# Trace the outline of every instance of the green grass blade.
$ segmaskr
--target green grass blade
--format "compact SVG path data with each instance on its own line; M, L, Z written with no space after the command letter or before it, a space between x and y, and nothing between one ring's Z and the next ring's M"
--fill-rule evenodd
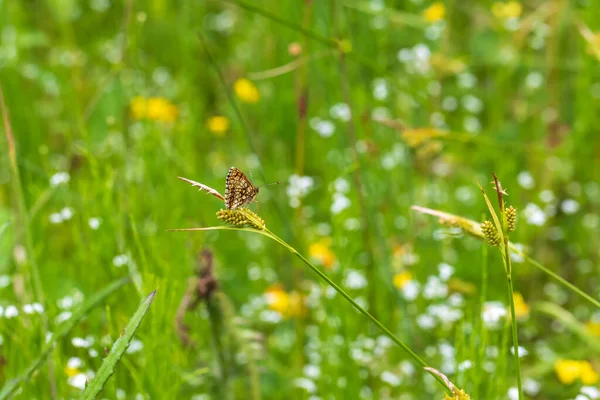
M93 309L100 304L103 300L122 286L129 282L129 278L124 278L110 284L102 290L98 292L91 297L75 312L71 318L63 323L52 337L45 349L37 359L33 361L31 365L18 377L7 382L0 392L0 400L6 399L17 390L22 382L29 381L33 375L45 362L55 347L57 342L67 336L70 332L79 322L86 315Z
M5 222L1 227L0 225L0 243L1 243L3 236L7 229L10 224L10 221Z
M116 366L127 349L136 331L140 325L155 296L156 291L153 291L142 303L132 317L125 329L123 334L115 342L109 354L104 360L94 379L87 385L80 399L95 399L102 390L107 382L114 372Z
M504 245L505 241L503 227L501 222L485 191L478 181L477 184L481 191L487 206L492 218L497 231L500 238L500 249L503 255L504 253Z
M568 330L577 335L579 339L586 342L586 346L590 351L594 351L596 354L600 354L600 341L599 341L587 331L585 325L579 321L577 319L570 311L554 303L544 301L542 302L535 303L532 308L533 311L545 314L562 323Z

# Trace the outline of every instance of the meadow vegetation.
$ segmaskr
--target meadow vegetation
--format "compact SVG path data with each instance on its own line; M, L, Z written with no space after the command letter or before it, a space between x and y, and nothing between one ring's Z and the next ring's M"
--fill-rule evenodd
M589 0L458 1L390 0L271 1L267 0L88 0L0 1L0 399L401 399L554 399L600 400L600 2ZM225 179L231 166L241 169L256 186L278 181L282 184L261 188L254 203L233 209L226 207Z

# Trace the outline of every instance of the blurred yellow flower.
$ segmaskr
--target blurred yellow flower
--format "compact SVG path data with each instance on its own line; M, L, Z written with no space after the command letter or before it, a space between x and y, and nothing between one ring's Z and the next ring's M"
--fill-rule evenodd
M599 379L599 375L588 361L582 360L566 360L560 359L555 361L554 368L556 374L560 382L567 385L572 384L575 380L580 379L584 385L592 385L597 383Z
M433 128L409 128L402 131L402 137L406 142L409 147L416 147L427 141L431 139L438 138L447 135L448 132Z
M476 293L477 287L473 284L455 277L451 277L448 283L448 287L451 292L456 292L466 294L468 295Z
M423 11L423 16L426 21L431 23L436 22L442 20L445 16L445 5L441 2L436 2Z
M309 246L309 256L314 259L315 259L324 267L329 269L333 267L336 261L335 255L330 247L331 242L331 238L323 238L317 242L313 243Z
M581 361L580 367L581 369L581 380L584 385L594 385L598 382L600 378L598 373L594 370L591 364L587 361Z
M413 274L409 271L402 271L404 272L396 273L393 278L393 283L396 288L401 289L410 281L413 279Z
M522 6L520 2L516 1L511 1L507 2L494 2L491 9L492 13L496 18L501 19L515 18L519 17L522 13Z
M586 329L591 335L596 336L600 336L600 322L594 321L588 321L585 325Z
M140 96L132 98L130 105L131 114L133 118L138 120L147 119L164 122L174 122L179 112L177 107L166 99L161 97L152 97L148 98Z
M208 119L207 124L209 130L217 136L223 136L229 128L230 124L228 118L223 116L213 116Z
M295 291L289 293L285 291L281 285L274 285L267 289L265 295L266 301L270 309L278 312L285 318L298 317L306 314L306 308L304 302L304 296Z
M462 59L458 58L450 58L440 53L435 53L430 57L430 62L432 66L436 72L443 76L448 75L454 75L458 74L466 69L466 63Z
M256 86L252 82L245 78L237 79L234 85L234 90L239 99L244 102L249 103L257 103L260 98L260 94Z
M80 373L80 370L77 368L70 366L67 365L64 369L65 374L69 377L72 377Z
M529 315L530 308L528 304L525 302L523 297L519 292L515 292L514 294L513 292L513 300L515 308L515 313L517 318L521 318L525 317Z

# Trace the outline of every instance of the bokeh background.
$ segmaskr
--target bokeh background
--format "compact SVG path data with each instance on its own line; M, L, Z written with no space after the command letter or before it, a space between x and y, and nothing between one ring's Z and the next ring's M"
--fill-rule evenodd
M499 252L481 240L411 210L415 204L479 221L491 218L476 181L493 195L492 172L496 173L518 213L518 226L511 238L528 256L598 300L600 293L600 162L600 3L592 0L505 1L349 0L312 1L6 0L0 2L0 82L5 103L0 149L0 386L20 375L43 351L45 342L95 294L119 278L130 276L132 281L91 309L69 334L61 337L50 357L16 393L15 399L76 398L101 365L102 359L144 297L157 289L153 304L101 397L109 399L442 399L445 392L426 372L287 250L264 236L242 231L170 232L166 229L224 225L214 215L224 204L177 179L179 175L223 191L228 168L238 166L258 185L278 181L282 184L262 188L252 209L266 221L267 227L312 261L429 364L477 399L517 399L516 372L512 356L507 281ZM600 309L516 255L513 269L524 395L528 399L597 399L600 368ZM203 299L199 271L212 265L210 300Z

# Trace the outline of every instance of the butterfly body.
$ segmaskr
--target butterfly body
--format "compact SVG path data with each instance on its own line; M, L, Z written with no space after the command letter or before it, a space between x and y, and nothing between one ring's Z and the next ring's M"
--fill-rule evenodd
M260 189L254 185L244 174L244 173L235 167L230 167L226 180L224 202L227 209L235 209L253 202Z

